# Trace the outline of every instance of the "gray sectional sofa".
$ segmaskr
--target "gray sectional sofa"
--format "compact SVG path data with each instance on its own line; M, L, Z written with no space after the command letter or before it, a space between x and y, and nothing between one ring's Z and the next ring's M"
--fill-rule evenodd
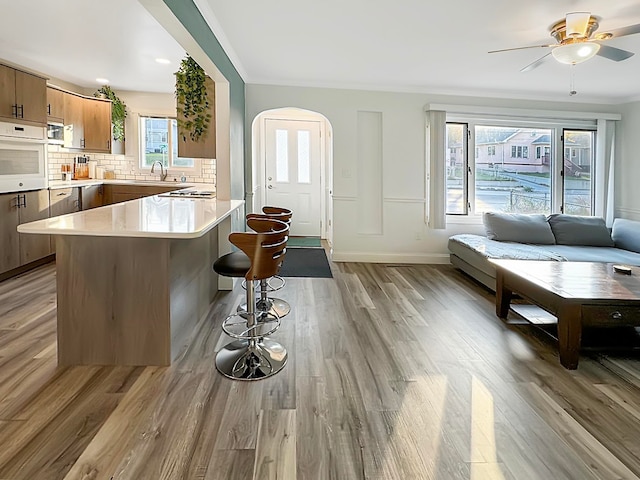
M486 235L461 234L450 237L448 243L451 263L489 288L495 291L495 268L488 260L493 258L535 260L608 262L629 265L640 266L640 222L626 219L615 219L611 231L607 228L603 219L598 217L585 217L557 214L548 216L540 215L485 213L483 217Z

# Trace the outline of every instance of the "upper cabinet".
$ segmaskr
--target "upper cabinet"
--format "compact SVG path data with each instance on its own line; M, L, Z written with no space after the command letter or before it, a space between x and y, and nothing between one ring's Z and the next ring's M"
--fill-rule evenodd
M210 77L206 77L206 85L209 102L209 106L211 118L208 130L206 136L202 137L196 142L191 139L188 133L184 132L178 126L178 156L185 158L205 158L207 159L216 158L216 131L215 126L216 122L215 113L215 83ZM180 114L178 114L178 125L180 125Z
M112 131L111 122L111 102L108 100L85 98L83 102L84 142L84 148L86 151L111 153L111 148Z
M82 96L66 92L61 92L63 96L64 145L66 148L77 149L89 152L111 153L112 142L111 110L111 102L108 100Z
M84 108L83 97L64 92L64 148L84 149L85 140L84 139Z
M63 123L64 119L64 92L55 88L47 87L47 121L50 122Z
M40 125L47 125L47 96L46 79L38 76L15 69L4 65L0 65L0 116L14 121Z

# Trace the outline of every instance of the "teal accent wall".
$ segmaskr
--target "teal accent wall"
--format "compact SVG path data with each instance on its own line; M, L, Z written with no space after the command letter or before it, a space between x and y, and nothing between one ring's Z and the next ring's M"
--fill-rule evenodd
M229 82L230 94L230 131L231 191L231 198L243 200L245 196L244 187L244 174L245 170L244 151L245 99L245 84L227 55L195 5L192 0L163 0L176 17L184 26Z

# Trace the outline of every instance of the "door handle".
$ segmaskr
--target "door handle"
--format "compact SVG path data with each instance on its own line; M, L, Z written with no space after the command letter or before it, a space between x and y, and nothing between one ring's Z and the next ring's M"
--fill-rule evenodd
M271 181L272 179L272 177L268 177L268 180Z
M272 184L268 185L268 189L272 189L274 187L271 185Z

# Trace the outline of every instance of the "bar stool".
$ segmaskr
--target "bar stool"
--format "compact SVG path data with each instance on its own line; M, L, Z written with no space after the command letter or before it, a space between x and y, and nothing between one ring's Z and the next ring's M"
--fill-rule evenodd
M236 340L224 346L216 355L216 367L224 375L232 379L247 380L256 380L274 375L283 368L287 361L287 351L281 344L265 337L275 332L280 327L280 318L275 312L256 310L256 299L255 282L270 278L275 275L285 257L289 228L287 224L278 220L266 218L252 218L249 227L265 231L230 233L229 241L242 251L221 256L214 264L214 270L221 275L236 277L244 277L246 282L246 300L247 310L227 316L222 324L223 331ZM242 253L249 261L248 269L245 259L237 253Z
M271 311L277 314L281 318L289 314L291 309L290 304L282 299L270 296L268 295L283 288L285 284L285 280L277 274L270 278L260 281L260 297L257 303L257 309L264 311ZM263 207L263 214L251 213L246 216L248 224L250 219L255 218L269 218L279 220L286 223L290 228L292 214L291 210L278 207ZM238 310L246 310L246 305L239 305ZM272 285L274 280L279 282L276 286Z

